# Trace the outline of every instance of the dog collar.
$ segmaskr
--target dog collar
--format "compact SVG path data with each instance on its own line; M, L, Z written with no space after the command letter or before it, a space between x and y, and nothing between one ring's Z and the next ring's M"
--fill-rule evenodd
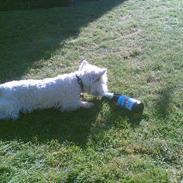
M84 86L82 81L80 77L76 74L77 81L81 89L81 92L84 92Z

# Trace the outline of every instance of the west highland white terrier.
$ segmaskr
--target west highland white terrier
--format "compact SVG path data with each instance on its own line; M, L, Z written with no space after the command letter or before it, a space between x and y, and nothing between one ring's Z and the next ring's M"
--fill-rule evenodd
M20 112L25 113L30 112L36 109L43 109L55 107L59 110L64 111L72 111L77 109L81 107L86 108L91 108L94 104L90 102L82 101L80 98L80 94L85 92L97 96L102 96L108 91L107 86L107 68L100 68L94 65L89 64L85 59L79 66L79 70L69 74L59 75L55 77L51 78L47 78L42 80L34 80L30 79L26 80L13 81L0 84L0 119L18 119Z

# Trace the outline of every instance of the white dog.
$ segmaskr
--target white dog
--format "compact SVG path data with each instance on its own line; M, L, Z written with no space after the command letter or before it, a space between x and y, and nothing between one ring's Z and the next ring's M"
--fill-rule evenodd
M84 92L98 96L102 96L107 90L107 70L104 68L100 68L96 66L90 64L84 60L81 64L78 71L69 74L59 75L53 78L48 78L41 80L32 80L32 79L16 81L7 82L3 84L0 84L0 119L17 119L20 112L27 113L25 112L30 112L36 109L42 109L54 107L62 111L70 111L75 110L81 107L86 108L90 108L95 104L88 102L80 100L80 94Z

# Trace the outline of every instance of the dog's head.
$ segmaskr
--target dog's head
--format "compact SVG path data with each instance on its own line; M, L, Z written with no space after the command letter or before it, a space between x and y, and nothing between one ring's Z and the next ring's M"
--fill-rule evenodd
M84 74L82 76L82 80L84 87L85 92L86 92L93 95L98 96L102 96L108 91L107 82L107 69L105 68L100 68L94 65L89 64L85 59L80 65L79 70L80 71Z

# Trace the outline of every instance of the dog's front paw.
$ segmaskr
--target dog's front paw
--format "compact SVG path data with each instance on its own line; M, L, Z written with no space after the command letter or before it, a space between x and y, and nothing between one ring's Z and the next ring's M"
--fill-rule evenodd
M90 102L81 101L81 107L89 109L87 108L91 108L94 107L94 103Z

